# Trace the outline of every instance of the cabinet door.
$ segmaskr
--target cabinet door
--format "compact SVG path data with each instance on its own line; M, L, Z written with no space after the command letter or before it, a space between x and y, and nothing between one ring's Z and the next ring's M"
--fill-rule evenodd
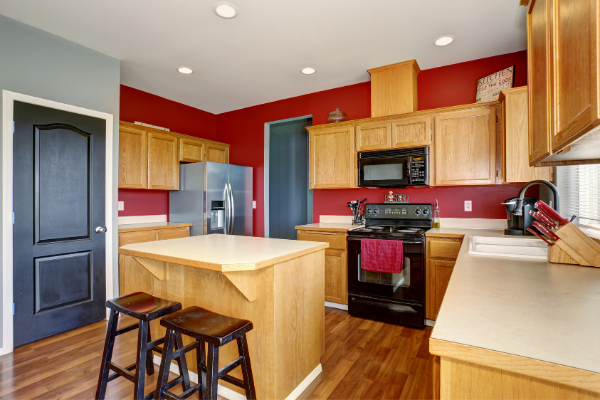
M357 178L356 156L354 138L354 127L350 126L327 129L310 132L309 157L310 189L331 188L356 188Z
M119 130L119 164L118 187L122 188L148 189L148 171L147 167L148 157L147 132L129 127L121 126Z
M436 319L439 311L452 274L455 261L431 259L429 267L435 270L435 313Z
M166 134L148 132L148 189L179 190L179 173L178 150L178 142L176 137Z
M598 35L598 0L554 0L553 13L553 51L554 109L554 118L555 128L552 140L553 150L557 151L584 133L584 128L598 120Z
M123 246L128 244L141 243L158 240L158 230L142 230L144 231L127 232L119 234L119 247Z
M432 123L431 118L427 117L425 118L408 118L392 122L392 148L403 148L429 146L431 143L432 134L431 129Z
M189 227L180 227L182 228L178 228L164 229L160 230L158 236L158 240L163 240L181 238L189 237L190 236Z
M435 120L435 177L436 185L471 185L494 184L496 180L496 120L494 107L436 115Z
M200 162L204 161L204 143L200 141L195 141L191 139L185 139L179 138L179 161L188 162Z
M325 300L331 302L342 304L348 304L347 297L347 256L345 251L332 249L325 249Z
M506 183L519 182L528 182L534 180L552 180L552 167L531 167L529 163L528 142L527 137L528 133L527 92L527 87L515 89L509 89L504 95L503 105L504 145L504 180Z
M551 103L551 81L550 77L551 57L551 0L532 0L528 13L527 20L528 53L529 119L529 164L533 165L550 155L550 134L552 130Z
M390 149L391 147L391 124L388 122L382 122L378 123L374 123L362 125L358 125L356 128L356 141L357 151L366 151Z
M206 145L206 158L205 156L206 161L216 162L221 163L229 163L229 150L227 146L220 146L217 144L210 143Z

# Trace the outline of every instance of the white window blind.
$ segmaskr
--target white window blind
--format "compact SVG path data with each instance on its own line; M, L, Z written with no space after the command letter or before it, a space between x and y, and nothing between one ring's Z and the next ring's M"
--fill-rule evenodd
M592 164L590 165L581 165L557 167L557 184L560 194L561 203L560 207L560 211L563 216L568 218L575 214L578 218L578 224L588 226L596 229L600 229L600 164Z

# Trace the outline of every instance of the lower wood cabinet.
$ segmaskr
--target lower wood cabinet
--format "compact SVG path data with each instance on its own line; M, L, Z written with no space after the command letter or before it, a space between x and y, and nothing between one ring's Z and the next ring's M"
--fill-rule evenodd
M439 311L454 268L455 262L462 244L462 239L461 235L451 235L448 237L426 237L426 319L435 320Z
M348 304L347 260L347 232L317 231L307 229L303 230L297 228L297 239L302 240L322 242L326 242L330 244L329 248L325 250L325 301L342 304Z
M152 226L150 224L141 224L121 225L119 228L119 247L130 244L141 243L153 241L189 237L190 235L190 227L193 224L183 224L167 225L163 223Z

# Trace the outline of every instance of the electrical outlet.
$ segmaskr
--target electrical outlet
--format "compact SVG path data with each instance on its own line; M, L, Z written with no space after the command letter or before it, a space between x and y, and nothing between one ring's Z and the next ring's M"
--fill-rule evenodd
M467 212L471 212L472 210L472 201L468 200L464 201L464 211Z
M253 209L256 209L257 207L256 201L253 201Z
M118 211L123 211L124 209L124 201L118 201Z

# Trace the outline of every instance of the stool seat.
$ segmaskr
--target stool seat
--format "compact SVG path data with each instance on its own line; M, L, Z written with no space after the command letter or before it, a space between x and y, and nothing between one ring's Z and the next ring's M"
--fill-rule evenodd
M163 299L141 292L137 292L128 295L113 299L107 300L106 305L109 308L122 314L128 315L139 320L151 321L182 309L181 303Z
M253 326L251 321L230 317L213 312L197 306L191 306L169 315L161 319L160 324L168 329L175 330L200 341L205 342L219 346L223 346L245 333L253 329Z

